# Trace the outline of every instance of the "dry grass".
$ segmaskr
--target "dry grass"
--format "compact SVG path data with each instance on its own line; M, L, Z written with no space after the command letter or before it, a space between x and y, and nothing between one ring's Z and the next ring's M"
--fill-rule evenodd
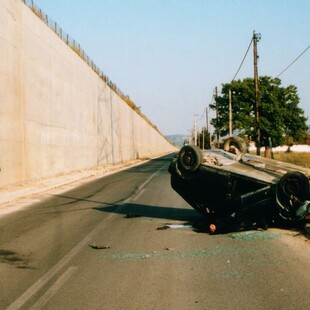
M274 154L274 159L277 160L294 164L305 167L310 168L310 153L296 152L287 153L283 152L277 152L275 153Z
M310 153L308 152L292 152L288 153L286 152L274 152L274 159L277 160L297 165L302 166L308 168L310 168ZM267 157L264 152L261 152L261 156L264 157L271 158L271 155L268 151ZM254 155L256 155L256 153L252 151L250 153Z

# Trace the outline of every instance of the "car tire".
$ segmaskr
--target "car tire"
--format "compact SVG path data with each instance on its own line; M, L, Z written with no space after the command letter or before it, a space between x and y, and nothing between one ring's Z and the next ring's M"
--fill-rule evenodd
M302 173L297 171L291 171L293 172L289 172L282 176L279 183L278 190L278 194L283 198L289 199L293 196L297 198L301 201L306 201L309 197L310 190L309 189L309 181L307 177Z
M224 151L230 151L231 146L233 146L237 148L241 153L246 153L247 151L247 146L244 140L240 137L231 137L227 139L226 139L223 146Z
M194 172L198 169L201 164L203 160L203 155L201 149L194 145L186 145L181 148L181 149L178 156L178 163L180 168L188 172Z
M293 171L285 174L281 178L277 188L277 200L281 208L280 211L280 216L285 219L293 222L297 220L296 211L304 201L309 199L310 194L309 185L309 181L307 177L302 173L297 171Z

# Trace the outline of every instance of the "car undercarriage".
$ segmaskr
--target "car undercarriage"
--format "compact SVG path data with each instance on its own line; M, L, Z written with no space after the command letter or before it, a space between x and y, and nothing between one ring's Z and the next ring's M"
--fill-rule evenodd
M244 141L238 138L228 138L228 143L224 144L224 150L218 149L201 150L195 145L184 145L177 157L173 159L169 167L171 175L171 186L180 196L196 210L205 216L209 223L211 233L221 232L254 226L266 229L270 225L275 224L296 226L304 223L310 211L310 201L309 186L310 170L299 166L245 153Z

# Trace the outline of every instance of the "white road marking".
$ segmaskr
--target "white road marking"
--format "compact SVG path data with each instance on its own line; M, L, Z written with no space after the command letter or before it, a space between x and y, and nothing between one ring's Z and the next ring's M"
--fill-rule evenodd
M32 286L26 291L10 305L7 310L15 309L13 310L19 309L35 294L48 282L63 268L64 268L75 255L92 240L93 236L95 236L106 224L112 220L116 213L111 213L94 229L81 241L70 251L53 267L45 274ZM115 211L115 212L122 207L120 205Z
M49 289L44 293L41 297L31 308L31 309L36 310L43 309L43 308L48 302L57 292L72 275L77 269L77 267L76 266L72 266L67 269Z
M47 283L62 269L66 266L73 257L84 247L90 242L94 236L110 222L111 222L116 215L117 211L121 209L122 205L118 206L115 211L115 212L110 214L94 229L81 241L70 251L53 267L46 273L33 285L27 290L10 305L6 310L15 310L19 309L41 289ZM138 187L138 191L141 191L154 177L158 175L163 168L163 167L155 172L144 182ZM133 198L137 192L125 200L124 203L129 203Z
M134 201L138 200L141 196L141 195L147 190L143 189L141 190L133 197L132 201Z
M155 172L144 182L138 187L136 192L124 201L124 203L128 203L133 200L134 200L134 197L138 195L141 190L144 189L144 188L153 178L159 174L159 173L163 168L163 167L159 169Z

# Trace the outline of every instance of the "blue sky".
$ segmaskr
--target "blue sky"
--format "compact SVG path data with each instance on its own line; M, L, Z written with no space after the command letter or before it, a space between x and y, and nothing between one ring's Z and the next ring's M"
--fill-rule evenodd
M305 0L138 0L33 0L37 5L66 32L79 43L88 55L95 63L122 91L130 97L141 110L160 130L164 134L188 134L193 126L194 114L202 114L206 106L210 103L215 85L220 89L221 84L230 82L236 73L252 37L254 30L262 35L258 47L259 60L258 67L259 74L275 77L299 55L310 43L310 1ZM304 110L310 125L310 48L293 66L280 76L284 87L292 84L297 86L300 99L300 107ZM251 49L236 79L253 77L253 53ZM203 126L203 117L199 122L199 126Z

